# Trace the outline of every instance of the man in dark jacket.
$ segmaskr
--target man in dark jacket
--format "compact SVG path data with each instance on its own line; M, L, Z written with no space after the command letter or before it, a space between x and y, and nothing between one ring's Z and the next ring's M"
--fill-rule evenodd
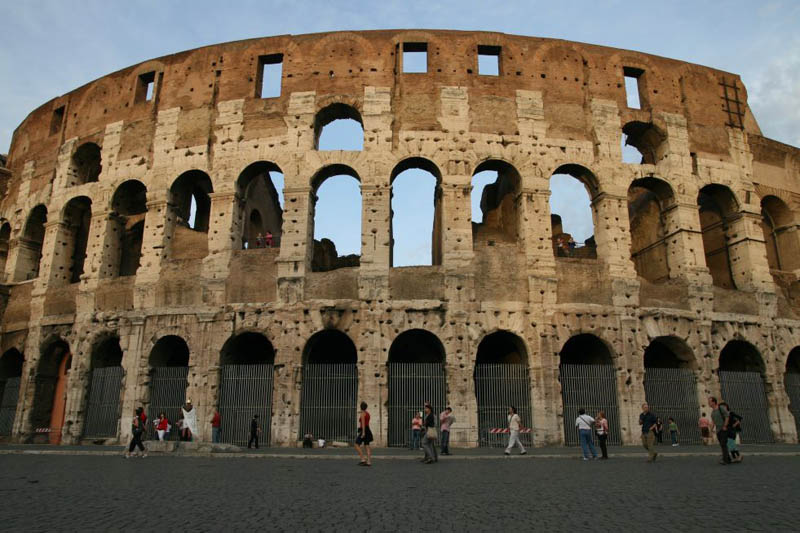
M250 439L248 443L248 449L254 443L257 450L259 446L258 442L259 434L261 431L259 427L258 422L259 415L255 414L251 420L250 433Z

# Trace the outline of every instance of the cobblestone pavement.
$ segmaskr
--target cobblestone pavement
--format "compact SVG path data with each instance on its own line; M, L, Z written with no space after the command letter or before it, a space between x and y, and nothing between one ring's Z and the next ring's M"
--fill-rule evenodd
M371 468L357 466L356 458L332 460L251 457L211 458L163 456L131 459L109 456L1 455L0 460L0 529L20 531L84 530L262 530L309 531L423 530L498 531L503 529L561 531L567 529L645 531L706 530L797 531L800 513L795 496L800 492L800 457L747 457L740 465L720 466L713 457L665 457L650 465L639 458L619 458L603 461L532 458L453 460L442 458L437 465L425 465L407 460L377 459Z

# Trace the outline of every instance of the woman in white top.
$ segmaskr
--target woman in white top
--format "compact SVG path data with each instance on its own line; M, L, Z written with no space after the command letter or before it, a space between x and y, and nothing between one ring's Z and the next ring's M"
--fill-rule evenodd
M589 460L589 452L591 452L593 459L597 459L597 454L592 441L592 427L595 422L594 418L585 414L585 409L581 408L575 422L575 425L579 432L579 436L584 460Z

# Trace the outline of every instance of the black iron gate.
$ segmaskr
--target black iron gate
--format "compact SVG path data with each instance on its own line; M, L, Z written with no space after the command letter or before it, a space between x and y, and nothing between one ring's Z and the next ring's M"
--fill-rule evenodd
M172 428L168 438L172 440L179 440L179 433L176 423L182 417L181 408L186 400L186 389L188 385L188 367L182 366L173 367L154 367L151 372L150 391L150 400L148 408L148 422L145 434L151 439L156 435L153 422L157 419L160 412L164 412ZM124 416L123 423L129 423Z
M575 446L580 444L579 437L575 424L580 408L584 408L589 416L595 417L599 410L605 411L609 426L608 445L619 445L621 441L620 421L617 396L617 379L615 367L611 365L560 364L560 380L562 389L565 441L567 445Z
M123 369L120 365L110 367L92 369L83 434L83 438L105 438L117 436L120 416L120 398L122 385Z
M664 436L665 442L670 443L668 424L668 418L672 417L677 424L679 433L678 438L679 444L703 444L698 425L700 415L695 376L693 370L678 368L646 368L644 385L647 402L651 411L662 420L664 427Z
M785 387L790 403L789 408L794 417L796 425L798 436L800 436L800 373L787 373L785 377Z
M301 395L300 423L298 436L301 440L305 434L311 434L315 440L321 438L329 441L342 441L349 442L355 439L357 431L357 411L358 377L356 364L306 364L303 368L303 383Z
M2 391L2 395L0 399L0 436L10 436L12 432L18 400L20 384L20 376L6 379L3 384Z
M221 418L221 442L244 446L248 444L250 433L250 425L253 415L259 414L259 425L262 431L259 444L265 446L270 445L271 410L273 387L273 364L264 364L237 365L231 364L222 366L221 371L219 410Z
M731 410L743 417L741 438L743 442L754 443L770 443L774 441L769 419L767 399L763 379L760 372L719 371L722 401L726 401Z
M406 447L410 445L411 432L411 421L415 413L421 411L424 401L430 401L436 414L446 407L446 381L444 365L440 363L389 363L388 367L389 387L388 422L388 445L396 447Z
M475 387L478 412L478 429L479 447L505 447L508 439L507 434L490 433L491 429L505 429L508 425L507 417L508 407L514 405L524 427L533 427L533 421L530 397L530 383L527 365L518 364L476 364L474 372ZM532 433L522 433L519 438L525 446L532 446Z

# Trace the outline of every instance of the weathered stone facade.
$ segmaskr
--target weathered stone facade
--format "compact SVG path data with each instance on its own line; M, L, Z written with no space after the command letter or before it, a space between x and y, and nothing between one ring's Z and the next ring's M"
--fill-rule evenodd
M645 350L654 339L671 339L687 349L683 361L696 373L698 401L721 390L716 374L722 349L731 341L744 341L757 350L768 397L770 425L776 441L796 442L797 432L784 382L792 350L800 344L798 313L800 150L762 137L738 75L645 54L571 42L478 32L402 30L271 37L216 45L155 59L103 77L39 107L17 128L2 175L0 248L5 252L2 358L23 354L19 398L10 438L28 442L49 414L36 400L44 378L55 379L60 355L73 353L65 374L62 443L81 440L90 374L103 341L118 338L124 372L121 414L147 403L151 353L159 338L178 335L190 348L188 395L198 408L202 439L210 438L209 420L217 403L222 345L240 332L261 332L274 347L271 443L294 446L298 434L304 346L314 333L331 327L345 333L357 347L359 396L372 406L378 444L386 444L387 356L397 335L418 328L437 336L446 354L447 400L459 416L451 440L467 446L477 443L477 410L473 374L478 346L489 333L507 331L519 338L529 370L535 443L564 442L559 361L565 342L579 334L593 334L607 346L616 371L622 439L633 444L638 438L637 414L644 398ZM358 266L312 271L315 189L333 172L357 177L362 193L362 246ZM429 170L437 177L434 266L391 268L391 191L393 176L411 166ZM554 253L548 182L554 173L568 173L582 181L591 195L597 257L560 257ZM495 210L473 229L470 202L473 174L480 169L496 169L507 185ZM315 148L320 127L336 118L356 118L364 127L362 151L320 151ZM251 206L273 214L275 248L241 249ZM284 173L284 211L274 210L274 191L249 194L254 177L274 169ZM280 97L260 98L261 68L282 61ZM407 42L427 51L427 73L403 73L402 52ZM499 76L478 74L478 49L498 57ZM622 131L643 155L642 165L621 162ZM627 107L625 75L639 79L640 110ZM199 208L193 230L185 224L191 197ZM122 423L117 438L129 436L128 423Z

